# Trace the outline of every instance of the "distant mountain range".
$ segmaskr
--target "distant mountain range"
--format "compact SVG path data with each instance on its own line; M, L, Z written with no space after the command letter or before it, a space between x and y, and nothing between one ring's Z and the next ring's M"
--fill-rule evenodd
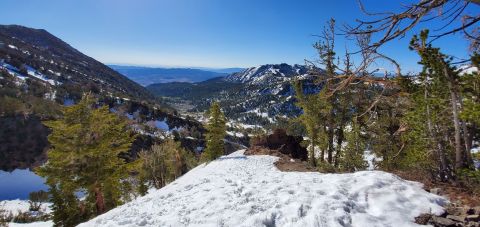
M149 91L158 96L180 98L188 101L192 103L194 107L193 111L204 111L208 108L212 101L219 101L223 110L228 118L249 124L266 125L277 121L276 117L289 116L295 116L300 113L300 109L294 105L294 97L295 93L292 85L295 79L299 79L303 81L303 88L306 93L311 93L319 91L319 86L313 83L314 78L309 73L311 69L303 65L273 64L269 64L246 69L240 72L234 73L224 77L220 77L196 83L183 83L179 82L152 84L146 87Z
M231 73L238 72L244 69L239 68L227 68L223 69L203 68L159 68L136 66L108 65L109 67L126 76L132 80L144 86L147 86L151 84L161 83L178 82L186 82L190 83L199 82L218 77L222 77L226 76Z

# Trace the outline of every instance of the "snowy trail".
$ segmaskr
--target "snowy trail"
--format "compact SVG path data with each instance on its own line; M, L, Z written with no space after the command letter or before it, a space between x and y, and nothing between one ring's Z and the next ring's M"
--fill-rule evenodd
M270 156L244 156L242 150L207 164L197 167L179 179L163 188L115 209L79 226L211 226L346 226L417 226L413 221L416 216L425 212L441 213L443 209L440 205L446 202L443 198L426 192L422 189L420 184L403 180L394 175L378 171L367 171L348 174L331 174L288 172L281 172L273 164L277 158Z

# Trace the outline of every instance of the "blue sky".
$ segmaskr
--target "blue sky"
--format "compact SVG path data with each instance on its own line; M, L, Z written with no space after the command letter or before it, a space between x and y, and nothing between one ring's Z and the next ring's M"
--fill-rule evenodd
M42 28L57 36L84 53L104 63L157 66L231 67L247 67L270 63L303 64L305 59L316 60L316 53L312 46L316 39L313 35L320 33L326 21L334 16L340 26L345 23L353 24L355 19L364 17L355 0L320 1L316 0L138 0L0 0L0 24L17 24L37 28ZM407 49L412 32L405 39L391 43L383 48L383 52L396 59L402 64L404 72L418 70L416 55ZM447 53L462 57L466 56L468 46L460 34L436 42ZM400 1L365 0L367 8L374 11L393 7L399 10ZM347 45L340 37L337 43L340 51Z

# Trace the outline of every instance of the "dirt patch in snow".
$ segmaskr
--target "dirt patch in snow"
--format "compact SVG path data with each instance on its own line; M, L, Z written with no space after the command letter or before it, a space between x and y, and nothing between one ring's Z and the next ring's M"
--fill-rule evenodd
M393 171L392 173L396 174L402 178L407 180L419 182L423 184L426 191L443 196L447 198L452 202L474 207L475 206L480 206L480 195L476 192L469 190L454 182L446 182L432 181L431 177L426 173L422 173L419 171Z
M313 168L305 161L299 159L295 159L289 156L284 154L277 150L273 150L261 147L256 146L248 149L243 153L246 155L267 155L274 156L279 158L274 164L280 171L289 172L316 172L317 170Z

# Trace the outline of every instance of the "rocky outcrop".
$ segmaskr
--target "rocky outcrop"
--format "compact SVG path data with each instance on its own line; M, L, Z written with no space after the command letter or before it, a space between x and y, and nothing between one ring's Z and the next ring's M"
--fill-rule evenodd
M270 135L256 138L252 139L252 147L261 147L266 148L272 150L276 150L283 154L287 155L295 159L299 159L303 161L307 160L308 157L306 148L302 147L300 144L303 140L303 138L299 136L295 136L287 135L285 129L277 129Z
M432 225L436 227L453 227L457 226L474 227L480 227L480 206L473 207L465 206L461 206L455 203L451 203L445 207L445 213L439 216L430 214L423 214L416 218L415 217L416 224L427 225Z

